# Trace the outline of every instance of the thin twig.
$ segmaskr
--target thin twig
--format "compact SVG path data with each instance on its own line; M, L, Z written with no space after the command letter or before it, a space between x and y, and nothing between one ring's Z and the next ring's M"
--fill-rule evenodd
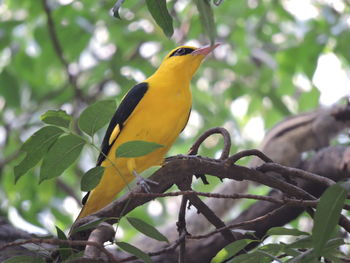
M188 191L181 191L165 193L131 193L132 198L139 198L150 197L154 198L159 197L168 197L194 195L206 197L211 198L234 199L248 199L265 201L280 204L305 207L316 207L318 203L318 200L311 200L295 199L284 197L281 199L270 196L265 196L249 194L230 194L208 193L190 190Z
M273 163L273 160L272 160L262 152L256 149L251 149L249 150L245 150L237 153L231 156L227 159L226 163L230 164L234 164L235 163L240 159L244 157L252 156L256 156L260 158L262 160L267 163Z
M232 242L235 240L235 236L232 233L232 232L227 229L224 228L225 227L225 223L218 217L216 215L198 196L194 195L189 195L188 198L192 205L196 207L198 211L199 212L212 224L217 228L223 228L223 229L221 233L225 239L226 239ZM177 184L180 190L190 190L191 188L185 185L179 184Z
M279 210L283 208L283 206L282 206L268 213L263 216L258 217L254 219L245 221L240 223L230 224L226 226L215 230L206 234L200 235L193 235L186 237L189 239L200 239L207 238L213 235L221 232L221 231L230 229L244 226L257 223L265 220L270 217L272 217L279 212Z
M182 234L172 245L168 246L165 248L155 252L151 252L147 253L148 255L152 257L153 256L158 256L164 253L167 253L172 251L176 249L183 241L186 237L187 234L186 233L182 233ZM129 257L128 257L119 261L120 263L125 262L131 261L137 259L137 257L135 256L131 256Z
M76 259L65 261L63 262L66 263L101 263L101 260L85 258L76 258Z
M291 177L295 176L301 178L323 184L327 186L330 186L336 183L332 180L328 178L306 171L296 168L288 167L281 165L277 163L266 163L256 168L259 171L266 172L270 172L272 171L278 173L282 175L284 174L289 176Z

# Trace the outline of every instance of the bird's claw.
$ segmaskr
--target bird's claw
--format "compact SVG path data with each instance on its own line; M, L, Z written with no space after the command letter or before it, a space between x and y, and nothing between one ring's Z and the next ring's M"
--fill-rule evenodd
M137 185L141 185L140 186L145 192L150 193L151 193L151 189L150 184L154 185L158 185L159 183L149 179L145 178L144 178L141 176L135 171L133 171L134 176L137 177Z

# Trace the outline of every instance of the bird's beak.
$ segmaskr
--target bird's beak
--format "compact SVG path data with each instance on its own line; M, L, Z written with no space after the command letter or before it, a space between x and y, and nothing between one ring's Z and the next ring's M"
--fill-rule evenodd
M201 48L200 48L197 49L190 54L194 55L202 55L206 56L211 52L218 46L221 44L217 43L212 46L209 46Z

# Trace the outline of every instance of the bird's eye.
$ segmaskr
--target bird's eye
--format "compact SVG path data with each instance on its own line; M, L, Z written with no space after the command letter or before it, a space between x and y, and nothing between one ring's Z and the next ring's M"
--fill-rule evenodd
M188 48L184 47L186 48L179 48L172 52L169 56L169 57L176 56L181 56L189 54L193 52L195 50L192 48Z
M186 50L184 48L180 48L176 51L176 55L180 56L185 54Z

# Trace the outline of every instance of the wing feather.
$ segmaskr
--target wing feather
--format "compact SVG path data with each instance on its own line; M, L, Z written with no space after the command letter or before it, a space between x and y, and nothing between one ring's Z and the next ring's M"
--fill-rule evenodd
M148 88L148 83L143 82L134 86L126 95L117 109L109 124L101 146L101 153L98 158L96 166L99 166L105 159L108 154L110 149L115 141L122 130L125 122L129 117L143 97L146 92Z

